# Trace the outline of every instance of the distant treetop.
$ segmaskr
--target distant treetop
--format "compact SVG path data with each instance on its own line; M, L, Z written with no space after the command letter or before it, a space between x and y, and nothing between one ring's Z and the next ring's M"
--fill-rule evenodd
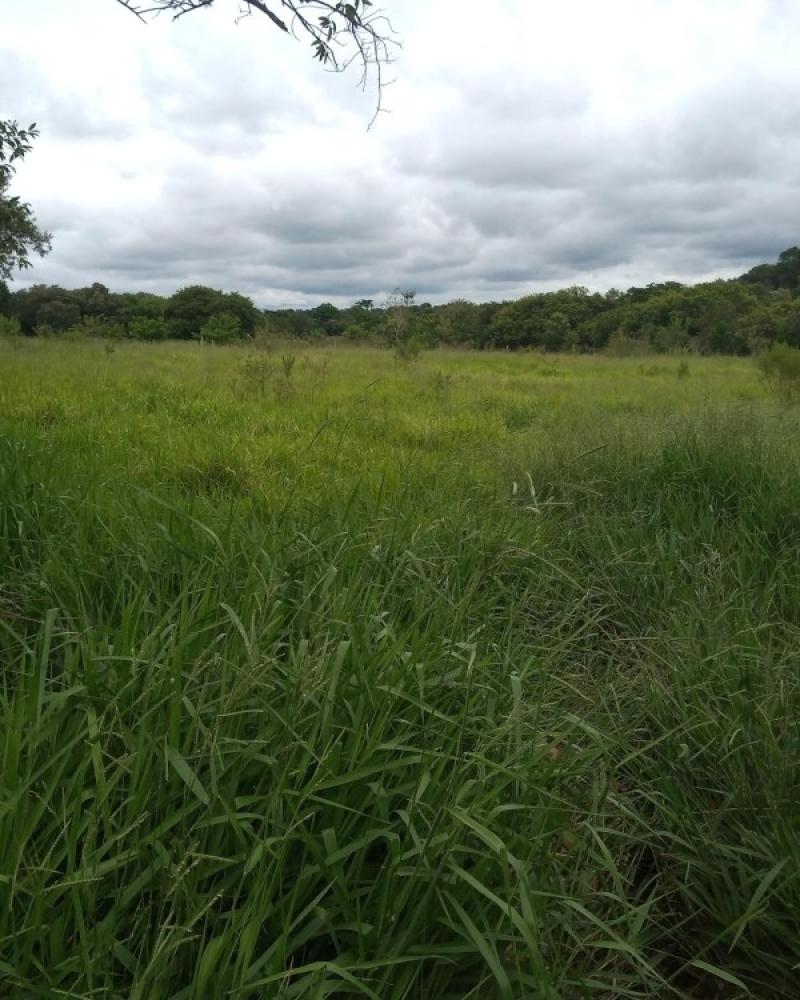
M800 289L800 248L796 246L787 249L779 255L777 263L757 265L745 274L741 276L740 280L747 283L763 285L774 290L783 289L796 290Z

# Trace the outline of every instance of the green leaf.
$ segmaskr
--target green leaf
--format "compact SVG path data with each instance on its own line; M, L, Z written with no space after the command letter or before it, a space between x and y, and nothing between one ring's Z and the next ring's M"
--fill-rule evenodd
M206 806L210 805L210 799L205 789L197 776L188 763L178 750L171 746L167 746L166 753L167 759L178 775L202 804Z
M696 960L690 963L691 966L716 977L742 990L749 996L750 992L743 982L731 973L711 964L701 960Z

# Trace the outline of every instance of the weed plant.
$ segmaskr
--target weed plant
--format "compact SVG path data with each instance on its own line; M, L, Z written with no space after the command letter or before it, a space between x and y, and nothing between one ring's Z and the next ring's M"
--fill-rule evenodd
M769 386L776 393L786 402L795 401L800 395L800 349L784 344L776 344L757 356L756 363Z

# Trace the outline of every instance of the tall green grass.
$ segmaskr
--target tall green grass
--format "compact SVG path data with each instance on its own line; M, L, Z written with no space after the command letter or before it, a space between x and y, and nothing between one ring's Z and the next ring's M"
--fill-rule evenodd
M242 350L133 345L108 354L94 344L23 343L0 348L0 994L16 997L310 997L446 998L795 997L800 974L800 685L798 681L800 482L796 412L764 399L757 375L742 361L693 360L688 378L666 359L652 372L637 361L435 354L409 367L375 351L304 352L291 374L242 387Z

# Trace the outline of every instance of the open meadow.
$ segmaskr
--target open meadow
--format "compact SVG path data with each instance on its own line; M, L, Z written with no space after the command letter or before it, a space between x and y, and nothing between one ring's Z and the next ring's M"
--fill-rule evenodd
M384 350L338 344L222 347L14 337L0 346L0 996L48 998L476 998L796 998L800 980L800 408L771 395L751 359L543 355L438 350L408 364Z

